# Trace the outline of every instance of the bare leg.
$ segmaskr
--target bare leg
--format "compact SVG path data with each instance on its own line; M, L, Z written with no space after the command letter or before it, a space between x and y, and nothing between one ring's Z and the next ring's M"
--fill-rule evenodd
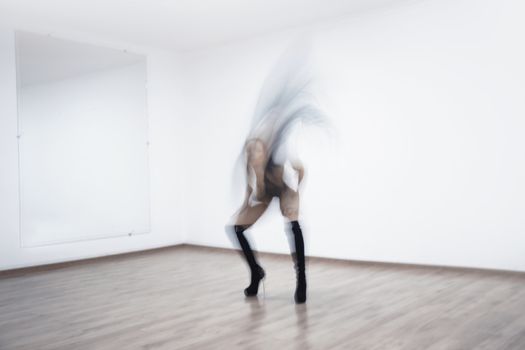
M282 215L290 221L297 221L299 216L299 193L294 191L288 188L283 191L279 197L280 208Z
M253 225L264 213L269 206L269 202L264 202L254 206L249 206L248 204L244 204L242 208L239 211L235 220L235 225L241 225L247 228Z

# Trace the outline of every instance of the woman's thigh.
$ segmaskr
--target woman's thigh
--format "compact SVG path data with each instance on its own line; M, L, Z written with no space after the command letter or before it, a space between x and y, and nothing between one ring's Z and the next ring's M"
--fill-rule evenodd
M288 219L288 220L293 221L298 220L299 212L299 206L300 202L299 197L299 193L294 191L290 189L286 189L288 190L283 191L279 197L280 208L282 215Z
M241 208L235 220L235 225L240 225L248 227L254 224L262 215L268 207L269 203L261 203L254 206L250 206L246 204Z

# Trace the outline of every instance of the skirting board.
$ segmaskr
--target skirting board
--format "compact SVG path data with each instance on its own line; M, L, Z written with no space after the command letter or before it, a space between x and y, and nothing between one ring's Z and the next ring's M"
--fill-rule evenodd
M215 247L183 243L169 246L138 251L122 253L112 255L57 263L34 266L5 270L0 271L0 278L14 277L41 272L55 270L69 267L94 263L107 262L126 259L128 257L152 254L160 251L192 249L196 249L206 251L213 251L234 252L236 249L230 248ZM404 269L426 269L438 271L460 271L473 273L492 274L509 274L525 278L525 272L494 269L464 267L432 265L384 262L340 259L311 256L307 256L307 261L329 262L339 265L343 265L354 266L359 265L365 267L370 266L395 268ZM289 254L262 252L256 252L261 256L276 257L282 259L291 259Z

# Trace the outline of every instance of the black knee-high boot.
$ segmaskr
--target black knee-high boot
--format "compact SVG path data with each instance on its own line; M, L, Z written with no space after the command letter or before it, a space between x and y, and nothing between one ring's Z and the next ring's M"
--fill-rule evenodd
M244 234L245 228L240 225L235 225L233 228L238 242L241 248L251 273L251 282L249 286L243 290L246 296L253 296L257 295L258 291L259 283L265 276L265 272L262 267L258 264L255 256L253 250L252 250L248 241Z
M307 285L306 281L305 264L304 241L301 228L298 221L291 221L291 228L293 235L293 242L292 257L294 261L296 273L297 282L296 289L294 297L296 303L304 303L306 300L306 289Z

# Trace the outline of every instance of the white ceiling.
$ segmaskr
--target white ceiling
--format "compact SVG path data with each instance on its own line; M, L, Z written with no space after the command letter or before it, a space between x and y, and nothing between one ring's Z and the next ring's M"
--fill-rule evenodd
M186 51L203 48L267 33L305 25L371 10L410 0L0 0L0 23L16 26L16 28L25 29L38 27L49 30L70 31L102 37L106 39L128 43Z

